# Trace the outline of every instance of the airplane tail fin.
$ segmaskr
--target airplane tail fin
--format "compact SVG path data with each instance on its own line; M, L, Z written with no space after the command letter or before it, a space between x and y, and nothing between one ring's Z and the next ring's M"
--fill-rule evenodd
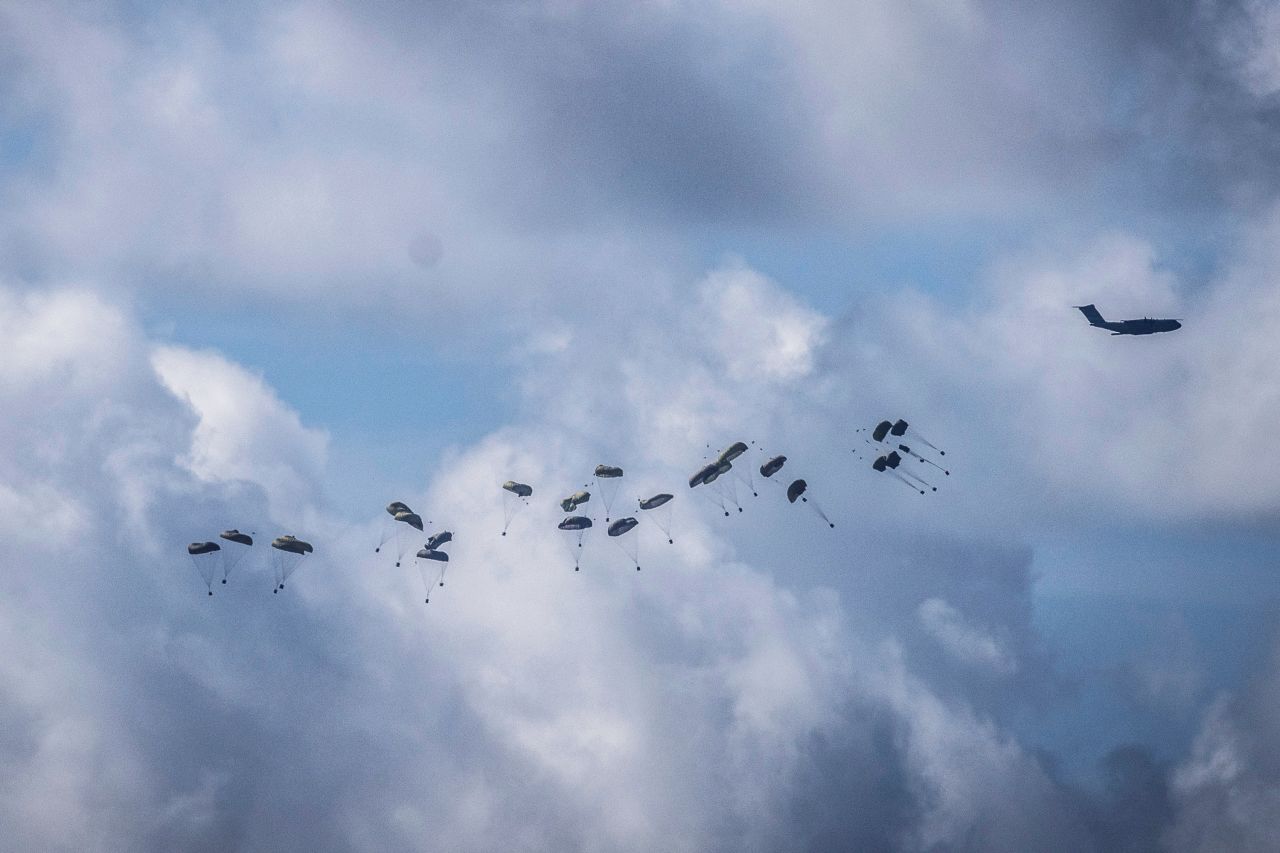
M1103 317L1093 304L1082 306L1076 306L1088 320L1091 325L1096 326L1104 326L1106 322Z

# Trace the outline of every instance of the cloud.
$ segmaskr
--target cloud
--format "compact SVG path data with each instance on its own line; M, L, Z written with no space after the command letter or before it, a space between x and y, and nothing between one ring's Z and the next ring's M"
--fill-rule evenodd
M1179 811L1164 840L1172 851L1202 851L1224 849L1259 852L1273 845L1277 830L1277 805L1280 801L1279 734L1274 708L1280 681L1277 677L1277 659L1274 653L1241 696L1221 696L1208 710L1189 756L1177 767L1172 777L1172 791Z
M923 602L917 610L918 617L925 630L935 638L945 651L960 662L988 669L998 675L1011 674L1016 668L1016 663L1010 660L999 641L966 622L962 614L942 599L930 598Z

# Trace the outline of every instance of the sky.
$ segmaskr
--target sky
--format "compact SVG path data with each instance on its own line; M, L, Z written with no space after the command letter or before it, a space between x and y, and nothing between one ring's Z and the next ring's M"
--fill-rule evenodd
M1263 0L1008 2L1001 0L730 0L162 4L0 3L0 694L0 834L17 850L1268 851L1280 835L1280 465L1274 426L1280 419L1280 8ZM625 468L617 505L672 491L673 545L640 515L639 571L597 526L576 559L556 501L588 482L598 462ZM730 516L685 483L710 455L742 439L753 465L781 453L835 529L766 480ZM923 498L873 471L861 430L900 416L945 450L949 474ZM447 586L438 588L379 544L393 499L454 534ZM212 597L183 549L231 527L255 532L256 547ZM1179 317L1180 332L1143 338L1109 337L1072 308L1092 301L1109 318ZM288 532L316 546L275 596L265 543ZM511 478L535 490L503 538L502 482Z

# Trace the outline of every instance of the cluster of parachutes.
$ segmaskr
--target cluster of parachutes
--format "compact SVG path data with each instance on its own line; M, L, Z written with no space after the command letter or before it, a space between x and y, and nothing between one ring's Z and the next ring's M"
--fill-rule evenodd
M194 542L188 545L187 551L210 596L212 596L215 581L221 574L221 584L226 585L231 574L253 547L252 536L231 528L219 534L219 538L230 544L224 546L215 541ZM271 543L270 557L273 574L273 594L283 590L285 582L299 566L303 557L313 552L313 545L290 535L284 535L274 539Z
M936 492L937 488L917 474L902 466L904 454L923 464L929 465L949 476L950 471L899 440L909 438L924 445L944 457L946 453L934 446L917 431L911 428L906 420L899 419L892 422L884 419L871 430L871 438L868 443L885 452L872 462L873 470L891 475L922 495L926 494L926 489Z
M453 533L448 530L441 530L429 535L424 545L416 551L415 561L425 588L425 603L429 603L432 588L443 587L450 556L442 547L453 540ZM384 545L393 537L396 541L396 568L400 567L406 551L412 549L410 542L417 541L405 530L413 529L421 533L425 532L423 519L403 502L395 501L386 506L385 510L392 520L384 526L383 534L374 553L379 553Z
M571 554L576 572L580 570L583 541L595 521L581 509L592 501L592 488L602 504L608 537L626 553L639 572L639 537L632 532L641 524L636 515L613 519L613 509L625 472L619 467L600 463L595 469L593 481L558 502L565 515L557 525ZM750 449L748 444L738 440L703 465L687 480L690 488L716 505L727 518L733 509L743 513L739 487L758 497L757 478L783 486L779 476L789 460L783 455L769 457L757 448L762 465L743 464L741 459ZM905 441L924 447L942 457L946 454L901 420L884 420L868 431L865 440L878 454L870 467L876 472L889 474L921 494L938 489L903 464L908 457L950 475L948 470ZM233 529L219 534L226 546L211 541L191 543L187 549L210 595L219 574L223 585L253 544L252 537ZM424 534L429 523L406 504L396 500L385 507L387 515L375 554L394 540L397 568L420 539L414 533ZM454 538L448 529L431 533L413 556L426 589L426 604L434 587L443 587L450 556L442 548ZM272 541L273 592L278 592L313 546L288 534ZM661 492L638 500L637 515L652 522L673 545L673 493ZM501 535L505 537L516 515L529 505L533 487L510 479L503 483L504 521ZM831 528L836 527L810 492L806 479L796 478L784 487L788 502L806 505Z

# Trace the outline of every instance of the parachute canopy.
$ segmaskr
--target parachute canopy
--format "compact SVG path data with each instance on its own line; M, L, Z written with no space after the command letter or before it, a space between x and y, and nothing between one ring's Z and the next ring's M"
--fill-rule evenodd
M223 531L219 538L247 546L252 546L253 540L249 535L241 533L235 529Z
M627 517L615 521L608 527L608 535L612 537L620 536L630 531L638 525L638 521L633 517Z
M430 550L436 550L442 545L451 541L453 537L451 531L444 530L434 534L429 538L426 544L426 548Z
M589 492L585 491L578 491L561 501L560 505L565 512L571 512L579 506L589 501L591 496Z
M592 523L591 519L584 516L572 516L564 518L558 525L558 528L562 530L575 530L579 531L592 527Z
M781 470L787 460L787 456L778 456L769 460L764 464L759 469L762 476L769 478Z
M449 557L447 553L429 548L425 548L418 551L416 555L417 559L423 559L441 562L449 562Z
M747 451L748 447L745 443L739 441L733 444L719 455L717 462L721 463L726 463L730 462Z
M884 456L880 456L872 464L873 469L879 472L884 472L887 467L887 458Z
M423 522L421 518L418 514L408 511L402 511L395 514L394 518L396 521L404 523L420 531L423 531Z
M729 471L733 467L730 461L718 461L709 464L701 469L690 479L690 487L692 488L698 485L712 483L723 474Z
M598 478L619 478L623 476L623 470L619 467L600 464L595 469L595 476Z
M412 512L408 505L402 502L396 501L387 505L386 512L393 517L402 512Z
M807 490L807 484L805 480L801 479L797 479L790 484L787 490L787 497L789 502L793 503Z
M188 553L193 556L202 555L216 552L221 550L220 546L216 543L212 542L200 542L198 543L192 543L188 545Z
M305 554L313 552L313 546L309 543L298 539L292 535L285 535L272 540L271 547L283 551L296 554Z
M520 497L528 497L532 495L532 488L525 484L509 480L504 483L502 488Z
M666 493L660 493L647 499L641 500L639 505L641 510L651 510L662 506L673 499L673 495Z
M899 419L890 427L890 433L896 437L904 436L909 426L909 424L905 420Z
M879 442L884 440L891 430L893 425L888 421L886 420L879 423L874 429L872 433L872 437L875 441Z

